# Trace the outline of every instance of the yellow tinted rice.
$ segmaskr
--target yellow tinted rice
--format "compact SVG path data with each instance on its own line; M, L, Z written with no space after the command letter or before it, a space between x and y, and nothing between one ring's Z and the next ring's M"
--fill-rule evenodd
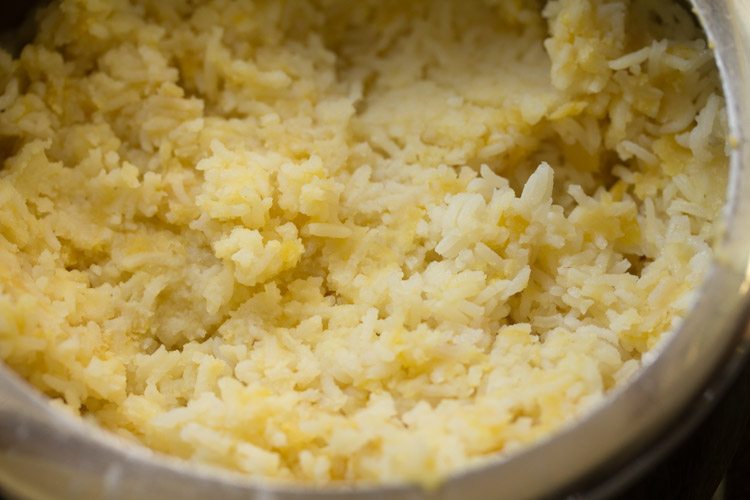
M689 14L671 2L603 0L508 1L297 1L63 0L41 13L37 37L16 58L0 52L0 358L61 406L159 451L269 479L312 483L417 481L431 483L457 470L518 449L575 421L628 379L684 316L711 260L727 178L725 107L711 53Z

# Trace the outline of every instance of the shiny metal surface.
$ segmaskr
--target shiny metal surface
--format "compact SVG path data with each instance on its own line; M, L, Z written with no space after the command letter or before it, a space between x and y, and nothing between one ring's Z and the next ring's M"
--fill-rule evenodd
M261 486L239 475L186 463L128 444L49 405L45 399L8 370L0 365L0 484L15 494L36 498L88 498L138 499L209 497L271 499L436 499L533 498L574 491L600 496L617 487L617 482L605 481L612 473L605 467L628 462L676 419L690 402L704 408L710 405L713 393L731 378L750 345L750 337L745 331L750 293L750 231L743 227L750 222L750 145L746 137L750 126L750 3L746 0L699 0L692 2L716 50L728 104L730 126L736 145L731 158L727 233L695 307L675 336L664 346L661 355L650 361L635 379L584 420L511 458L459 475L432 493L405 487L312 490L303 488ZM597 489L585 485L611 484Z

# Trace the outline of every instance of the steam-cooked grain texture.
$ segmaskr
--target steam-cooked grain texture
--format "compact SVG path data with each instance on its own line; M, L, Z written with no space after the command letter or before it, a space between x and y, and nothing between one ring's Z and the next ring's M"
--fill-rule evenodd
M711 53L689 14L671 2L603 0L505 1L296 1L64 0L44 9L35 41L16 58L0 53L0 358L57 403L156 450L241 471L254 477L314 483L420 481L427 484L477 462L510 453L575 421L631 376L685 314L711 260L727 178L724 103Z

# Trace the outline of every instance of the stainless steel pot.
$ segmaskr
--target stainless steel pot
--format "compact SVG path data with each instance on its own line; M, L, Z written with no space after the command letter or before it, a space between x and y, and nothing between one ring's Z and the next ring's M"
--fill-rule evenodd
M261 486L237 474L182 462L118 440L114 437L55 408L27 384L0 364L0 485L12 493L35 498L95 498L138 499L210 497L294 500L333 499L437 499L532 498L573 493L590 497L602 497L618 489L657 459L666 446L653 447L653 441L680 422L683 428L700 419L736 373L750 345L750 333L745 329L750 305L750 230L744 230L750 218L750 146L747 135L750 125L750 3L746 0L693 0L693 6L715 48L728 105L729 123L736 146L731 155L731 172L727 207L728 229L696 306L657 358L649 362L634 380L582 421L511 458L452 478L436 491L426 492L414 487L397 487L313 490L309 488ZM678 441L679 432L665 442ZM690 407L689 419L683 414Z

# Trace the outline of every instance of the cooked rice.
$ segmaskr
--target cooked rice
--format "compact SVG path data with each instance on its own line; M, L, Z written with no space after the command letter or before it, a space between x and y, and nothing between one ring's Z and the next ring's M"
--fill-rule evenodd
M394 1L64 0L43 10L36 39L16 59L0 51L0 273L0 358L53 400L77 414L156 450L264 478L314 483L419 481L431 483L470 465L510 453L572 423L624 383L684 316L711 260L727 179L725 106L711 52L689 13L673 2L601 0L512 1Z

